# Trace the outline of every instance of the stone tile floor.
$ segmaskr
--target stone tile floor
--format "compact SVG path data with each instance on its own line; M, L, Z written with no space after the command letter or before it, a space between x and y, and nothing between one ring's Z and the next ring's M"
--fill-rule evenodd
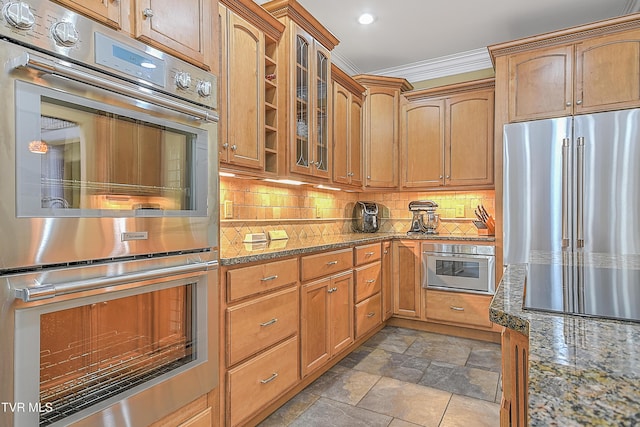
M359 427L408 427L413 426L442 427L499 426L499 403L501 396L501 350L499 344L387 326L289 401L258 426L263 427L297 426L304 427Z

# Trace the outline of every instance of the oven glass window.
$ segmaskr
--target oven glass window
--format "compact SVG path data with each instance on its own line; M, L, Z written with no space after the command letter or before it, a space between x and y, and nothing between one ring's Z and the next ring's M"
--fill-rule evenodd
M185 285L44 314L40 316L40 402L53 410L40 414L40 426L45 426L177 368L195 360L194 304L195 284Z
M189 210L192 204L191 148L195 135L140 120L89 108L85 108L42 96L41 102L40 139L28 142L27 148L33 157L39 159L41 170L41 204L43 208L70 209L98 209L114 210L130 209Z
M473 261L460 261L440 260L436 260L436 274L440 276L459 277L472 278L476 279L480 278L480 263Z

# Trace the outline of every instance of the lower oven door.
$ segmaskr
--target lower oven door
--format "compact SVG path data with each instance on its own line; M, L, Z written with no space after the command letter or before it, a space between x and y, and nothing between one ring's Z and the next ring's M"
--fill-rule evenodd
M12 360L14 374L12 381L3 378L2 391L3 401L12 402L13 410L4 411L2 426L146 426L212 390L218 384L217 261L209 261L200 254L149 261L133 261L92 267L45 272L38 277L18 276L5 279L16 294L26 301L15 300L13 313L3 313L2 356ZM33 281L41 284L37 286L22 286Z
M423 266L422 287L426 288L494 294L495 257L490 255L470 255L447 253L423 252Z

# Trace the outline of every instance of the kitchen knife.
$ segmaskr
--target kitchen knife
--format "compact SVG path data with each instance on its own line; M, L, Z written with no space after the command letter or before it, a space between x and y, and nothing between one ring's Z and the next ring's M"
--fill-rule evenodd
M473 224L475 225L477 229L486 229L488 228L486 224L485 224L481 221L477 221L473 220Z

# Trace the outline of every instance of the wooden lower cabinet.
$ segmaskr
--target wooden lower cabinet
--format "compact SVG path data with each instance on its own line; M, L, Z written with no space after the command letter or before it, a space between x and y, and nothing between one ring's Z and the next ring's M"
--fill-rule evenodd
M298 337L295 336L228 371L227 377L228 395L228 407L229 421L231 426L239 425L268 403L278 397L297 382L299 369Z
M208 427L217 426L216 418L218 395L218 390L215 389L207 395L202 396L181 408L149 426L150 427Z
M419 318L421 314L421 286L420 282L421 262L421 240L401 240L393 242L393 296L394 300L393 311L394 315L412 318Z
M301 285L301 342L302 376L304 377L324 364L333 356L354 342L353 311L354 294L353 277L352 270L343 273Z
M392 256L391 241L382 242L381 267L381 288L383 321L389 319L393 314L393 297L392 276Z
M426 319L431 321L457 324L470 327L492 328L493 324L489 319L489 308L491 296L444 291L427 290L426 293L425 311Z
M520 333L514 331L507 328L503 328L502 337L502 399L500 413L500 427L524 427L528 425L528 382L529 350L528 337Z
M379 292L374 295L358 303L355 308L356 326L356 339L361 337L383 322L382 321L381 298L381 294Z

